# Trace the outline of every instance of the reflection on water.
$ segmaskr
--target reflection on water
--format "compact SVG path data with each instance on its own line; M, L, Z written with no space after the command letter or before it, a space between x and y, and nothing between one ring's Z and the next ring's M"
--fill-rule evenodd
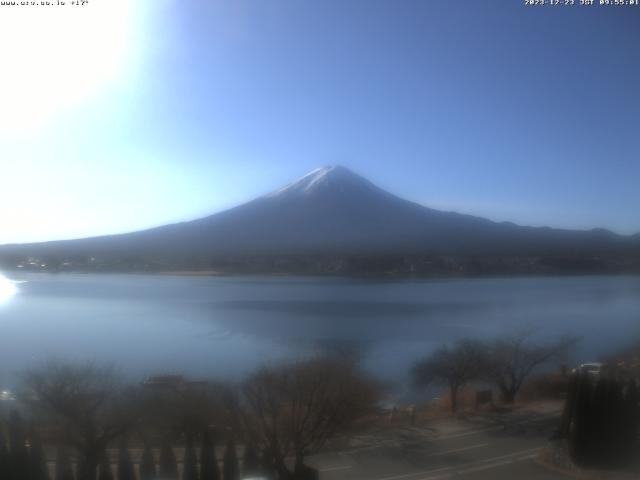
M15 295L16 284L4 278L0 282L0 289L14 298L0 307L0 384L28 366L50 357L115 363L134 378L150 373L183 373L201 376L242 376L260 364L321 349L356 351L363 356L366 366L390 381L406 382L409 366L419 357L452 340L464 336L486 338L526 324L539 327L542 335L551 336L568 333L583 337L576 355L582 361L596 361L598 356L640 337L640 277L501 278L397 281L364 281L340 278L198 277L92 274L11 274L12 280L21 281L19 295Z
M17 287L15 282L0 274L0 304L5 302L15 295L18 291Z

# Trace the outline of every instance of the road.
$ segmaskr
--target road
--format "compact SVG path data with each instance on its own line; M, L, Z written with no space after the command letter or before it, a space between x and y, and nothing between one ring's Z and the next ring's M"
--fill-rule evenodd
M487 480L515 479L530 480L546 480L567 479L564 475L547 470L535 461L539 450L547 444L547 440L557 423L559 412L554 410L539 412L512 412L502 415L495 414L476 416L465 419L450 419L418 426L393 427L377 434L362 437L356 445L336 453L328 453L310 458L308 463L321 471L321 480L440 480L452 478Z

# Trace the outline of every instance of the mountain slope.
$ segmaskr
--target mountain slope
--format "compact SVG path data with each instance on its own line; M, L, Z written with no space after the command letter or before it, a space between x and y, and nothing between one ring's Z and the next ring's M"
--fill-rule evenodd
M605 230L578 231L518 226L510 223L497 223L478 217L435 210L405 200L383 190L344 167L332 166L317 169L285 187L235 208L197 220L126 234L86 239L1 247L0 252L20 254L90 255L105 257L123 257L129 255L145 255L179 257L190 256L319 254L423 254L506 255L597 254L635 249L640 243L637 238L621 236Z

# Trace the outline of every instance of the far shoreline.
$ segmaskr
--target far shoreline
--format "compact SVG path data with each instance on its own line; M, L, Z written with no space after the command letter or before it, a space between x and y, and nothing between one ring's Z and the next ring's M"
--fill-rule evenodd
M210 277L214 278L229 277L295 278L328 278L361 280L386 281L457 280L495 279L554 278L609 277L640 277L640 272L636 271L580 272L572 271L540 272L501 272L472 274L468 272L462 273L444 273L440 272L431 274L425 273L416 274L392 273L351 274L343 272L267 272L263 271L227 272L216 270L165 270L161 271L105 270L66 270L62 271L38 270L4 269L0 273L10 274L15 273L57 275L120 275L170 277Z

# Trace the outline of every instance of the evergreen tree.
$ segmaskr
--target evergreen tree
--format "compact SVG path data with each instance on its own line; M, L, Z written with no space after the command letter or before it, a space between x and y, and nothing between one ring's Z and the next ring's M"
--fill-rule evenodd
M587 463L589 460L589 455L592 425L591 422L591 397L592 391L590 378L585 372L579 376L576 397L576 403L570 440L571 453L575 460L580 463Z
M156 466L154 457L151 449L148 444L145 444L144 450L142 454L140 466L140 480L155 480L156 476Z
M624 442L625 444L625 458L632 458L637 450L638 444L638 435L640 432L640 412L639 410L640 394L638 387L635 381L631 380L628 385L625 400L625 409L624 407L627 428L626 429Z
M239 464L234 439L230 438L227 445L224 457L223 469L224 475L223 474L224 480L240 480Z
M635 450L640 419L638 411L639 393L635 382L626 383L619 378L602 374L593 385L595 380L586 374L582 374L578 380L573 418L571 423L570 450L573 457L578 463L603 468L617 467L624 461L628 460Z
M160 454L159 465L159 474L162 479L173 479L177 480L178 478L177 462L176 457L170 442L166 439L163 443Z
M8 465L9 459L8 450L5 442L4 433L0 430L0 479L5 479L9 477L9 463Z
M276 471L272 455L271 456L266 449L262 454L260 461L261 470L264 477L269 480L273 480L277 477L275 473Z
M624 433L626 429L625 407L623 387L622 383L618 380L609 380L609 385L607 399L607 412L606 429L604 437L606 444L604 458L602 458L603 463L610 465L619 462L623 455L624 451Z
M578 384L579 376L573 373L569 378L566 397L560 425L560 438L566 439L570 437L571 426L575 413Z
M188 435L186 441L184 453L183 466L183 480L198 480L198 462L193 439L192 435Z
M98 480L114 480L113 472L111 465L111 460L106 450L102 454L98 469Z
M133 463L129 452L127 448L125 443L123 442L120 447L119 451L117 471L118 471L118 480L136 480L135 472Z
M65 447L58 446L56 457L55 472L55 480L74 480L74 476L70 458L68 451Z
M258 476L260 473L260 459L256 450L252 443L248 443L245 448L243 462L243 476L247 477Z
M9 478L20 479L28 479L30 472L30 460L27 445L26 426L19 412L14 410L10 413L8 421L9 437L9 447L8 462Z
M9 415L8 423L9 435L9 448L10 452L26 452L26 443L27 437L25 424L19 412L15 410L12 410Z
M217 458L215 450L215 442L213 436L210 431L206 430L205 431L202 436L201 450L200 454L201 458L200 469L200 476L201 480L220 480L220 475Z
M31 434L31 447L29 453L30 476L30 480L49 480L49 474L47 462L44 450L39 435L34 429Z
M610 381L601 376L596 383L592 399L589 418L590 426L589 430L590 434L587 447L588 455L593 463L602 463L608 455L608 445L610 440L608 437L608 424L610 420L610 410L608 407L608 399L610 388Z

